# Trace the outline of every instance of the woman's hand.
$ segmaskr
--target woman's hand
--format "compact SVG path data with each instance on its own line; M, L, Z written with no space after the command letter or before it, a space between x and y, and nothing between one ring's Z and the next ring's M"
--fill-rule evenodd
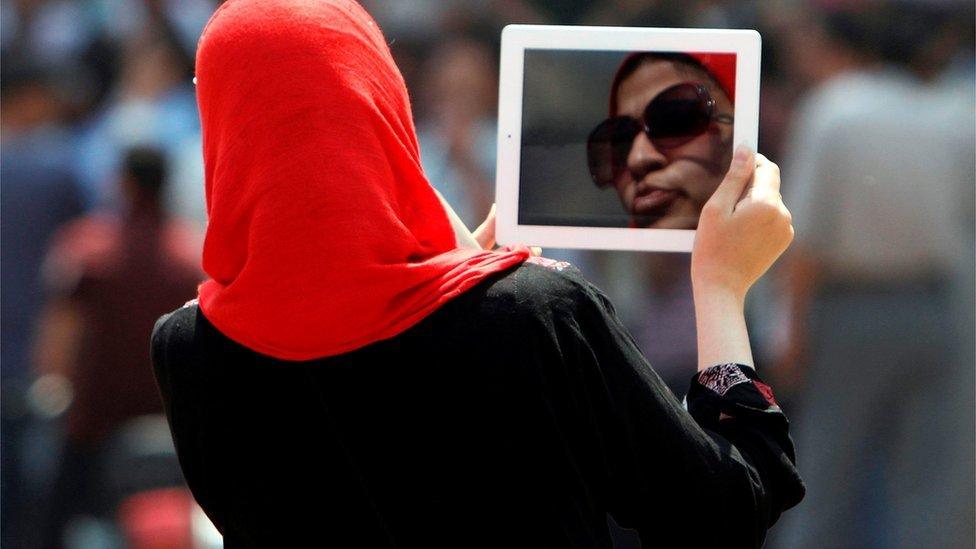
M494 248L496 242L495 233L495 221L496 205L493 204L486 218L473 232L473 236L479 246L483 249L489 250Z
M483 248L475 238L440 192L431 187L442 206L455 234L455 243L458 248Z
M483 249L489 250L494 248L496 241L495 237L496 215L496 205L493 204L484 222L472 233L474 238ZM530 247L531 254L534 256L540 256L542 252L541 248L537 247Z
M754 366L744 315L744 302L747 291L784 251L794 237L790 215L783 204L779 191L779 168L761 155L755 155L746 148L736 150L730 170L702 211L692 254L692 278L696 315L699 371L717 364L733 363Z
M785 250L793 239L792 217L781 200L779 167L761 155L755 154L741 146L735 153L729 172L702 210L692 253L692 280L697 289L728 292L742 300L749 289Z
M475 248L487 250L492 250L496 245L495 230L495 204L493 204L485 220L472 232L467 228L447 201L435 188L435 193L442 205L455 233L457 248ZM541 248L531 246L530 250L533 256L541 256Z

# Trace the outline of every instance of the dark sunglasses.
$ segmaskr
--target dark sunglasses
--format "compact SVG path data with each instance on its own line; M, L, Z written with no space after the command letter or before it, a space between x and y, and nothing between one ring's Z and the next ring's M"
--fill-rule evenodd
M645 108L640 120L627 116L615 116L600 123L590 134L587 141L587 156L589 171L594 182L599 188L612 185L617 175L626 167L626 161L636 137L642 130L656 148L664 150L674 148L687 143L706 132L713 121L729 124L733 122L733 116L729 114L714 114L715 102L704 85L696 83L681 83L665 89L651 100Z

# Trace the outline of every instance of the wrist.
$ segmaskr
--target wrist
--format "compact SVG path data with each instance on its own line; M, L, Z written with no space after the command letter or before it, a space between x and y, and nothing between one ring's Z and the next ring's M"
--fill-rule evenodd
M749 342L744 313L744 293L728 288L723 285L700 285L693 287L698 341L698 369L701 370L718 364L735 363L751 366L754 364Z
M747 291L730 285L726 283L697 279L693 278L692 283L693 296L696 304L705 304L720 305L724 308L729 309L733 309L744 310L745 298Z

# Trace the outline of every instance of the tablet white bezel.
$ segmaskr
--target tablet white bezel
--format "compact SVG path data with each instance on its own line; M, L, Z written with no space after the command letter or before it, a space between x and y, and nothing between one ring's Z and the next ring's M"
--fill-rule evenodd
M591 249L688 252L692 249L695 230L518 225L518 216L524 53L526 49L559 50L687 52L735 53L736 59L734 145L746 144L755 151L758 139L759 80L761 37L753 30L598 27L532 25L510 25L503 28L501 45L496 186L496 237L500 244L523 243L541 247Z

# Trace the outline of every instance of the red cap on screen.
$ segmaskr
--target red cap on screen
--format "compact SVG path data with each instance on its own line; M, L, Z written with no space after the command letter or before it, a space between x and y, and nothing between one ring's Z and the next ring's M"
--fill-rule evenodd
M726 94L734 106L735 100L736 65L736 53L719 53L687 52L682 54L695 59L710 73ZM611 116L616 115L617 107L616 93L625 73L629 75L634 68L632 64L635 60L651 52L634 52L627 56L618 68L611 85L611 91L609 99L609 112Z
M726 93L732 103L735 104L736 61L736 55L732 53L688 53L688 55L699 61L717 81Z

